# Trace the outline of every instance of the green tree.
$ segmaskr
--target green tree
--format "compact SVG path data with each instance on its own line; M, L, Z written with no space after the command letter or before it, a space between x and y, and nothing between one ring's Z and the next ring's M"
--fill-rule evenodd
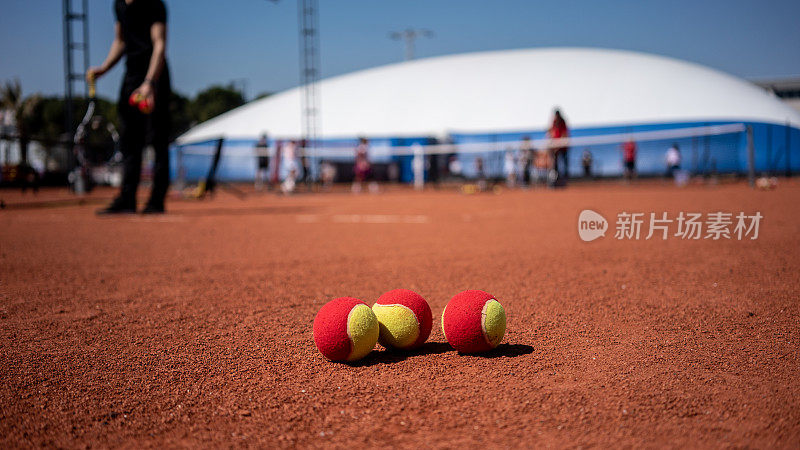
M64 126L66 106L63 98L54 96L42 97L28 118L27 124L31 137L39 141L46 147L62 143L68 138L67 131ZM97 98L94 116L100 116L112 123L115 127L119 127L116 104L104 98ZM74 132L81 120L88 106L88 99L76 97L73 101L74 114L70 132Z
M14 80L6 82L0 89L0 104L2 108L12 112L14 119L18 138L20 143L21 161L23 165L27 165L28 159L28 145L30 141L30 136L28 124L35 108L40 101L40 95L36 94L23 98L21 84L18 78Z
M198 93L192 104L192 116L198 123L203 122L219 115L242 105L245 103L242 93L232 85L224 86L214 85Z
M173 91L170 100L170 116L172 124L172 133L169 140L172 141L197 123L192 113L192 101L179 93Z
M69 130L65 128L65 102L63 98L55 96L41 97L37 94L23 100L19 80L0 85L0 107L11 110L16 120L21 143L27 150L27 143L34 139L41 143L48 155L57 146L66 144L82 119L88 105L88 98L74 98L73 103L73 121ZM243 94L232 85L225 86L213 85L197 94L195 98L191 99L177 92L172 93L169 106L172 125L171 141L198 123L207 120L244 104ZM95 115L111 122L119 131L120 127L116 103L104 98L97 98L96 102ZM22 155L24 162L29 158L26 150Z
M254 100L257 100L268 97L274 94L272 93L274 92L262 92L258 94L257 94Z

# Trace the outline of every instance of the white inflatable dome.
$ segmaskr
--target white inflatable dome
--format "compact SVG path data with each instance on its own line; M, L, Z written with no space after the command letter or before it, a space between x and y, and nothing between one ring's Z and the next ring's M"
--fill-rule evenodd
M666 57L627 51L580 48L540 48L463 54L423 59L369 69L324 80L319 85L321 138L384 137L443 137L450 133L487 133L545 129L549 123L554 107L559 107L573 128L659 123L720 121L742 121L800 125L800 114L769 93L746 81L707 67ZM248 104L194 127L178 139L178 143L188 143L223 137L230 139L254 139L264 132L275 138L295 138L301 135L301 89L295 88Z

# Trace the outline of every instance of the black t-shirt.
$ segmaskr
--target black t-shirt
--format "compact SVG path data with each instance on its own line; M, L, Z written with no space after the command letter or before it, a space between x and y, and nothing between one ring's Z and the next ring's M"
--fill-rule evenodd
M135 0L128 5L125 0L115 0L115 16L121 27L122 36L125 43L126 69L129 74L139 74L144 75L147 71L153 48L150 31L154 23L166 23L167 14L165 5L162 0Z

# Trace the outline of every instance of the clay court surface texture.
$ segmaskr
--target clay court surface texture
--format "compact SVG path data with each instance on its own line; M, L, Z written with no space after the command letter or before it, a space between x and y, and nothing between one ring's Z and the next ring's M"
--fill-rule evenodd
M6 207L0 213L0 447L336 447L471 448L568 446L627 447L798 447L800 443L800 235L800 182L784 179L775 191L753 191L744 183L679 188L663 183L576 185L562 191L536 190L464 195L452 190L416 192L396 187L377 195L344 192L286 197L268 194L240 200L223 192L207 201L172 201L165 216L98 218L92 213L112 191L100 191L79 204L64 191L42 191L38 196L3 190ZM380 348L356 364L331 363L318 354L311 333L317 309L333 297L354 296L372 305L381 293L394 288L414 289L430 301L435 325L428 344L413 353L392 353ZM760 212L764 216L758 240L615 240L613 226L620 212ZM465 288L490 291L505 306L509 324L502 345L483 355L460 355L447 345L438 324L446 301ZM589 244L578 239L577 217L587 207L605 215L613 230Z

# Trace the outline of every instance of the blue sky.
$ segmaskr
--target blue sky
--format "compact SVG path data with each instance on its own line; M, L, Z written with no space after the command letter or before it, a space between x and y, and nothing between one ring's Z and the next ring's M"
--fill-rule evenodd
M402 43L388 39L389 32L411 27L432 29L436 36L417 40L417 57L425 57L473 51L549 46L583 46L627 49L666 55L707 65L748 79L800 75L800 1L778 0L710 0L632 1L562 0L549 2L526 0L320 0L321 57L323 78L402 60ZM239 0L167 0L169 15L168 53L175 90L190 95L211 84L245 80L249 97L263 91L279 91L299 84L297 9L295 1ZM26 93L63 94L63 72L61 0L4 0L0 12L0 82L19 76ZM91 62L98 65L106 55L113 30L112 0L89 0ZM122 73L119 67L100 82L100 94L114 98Z

